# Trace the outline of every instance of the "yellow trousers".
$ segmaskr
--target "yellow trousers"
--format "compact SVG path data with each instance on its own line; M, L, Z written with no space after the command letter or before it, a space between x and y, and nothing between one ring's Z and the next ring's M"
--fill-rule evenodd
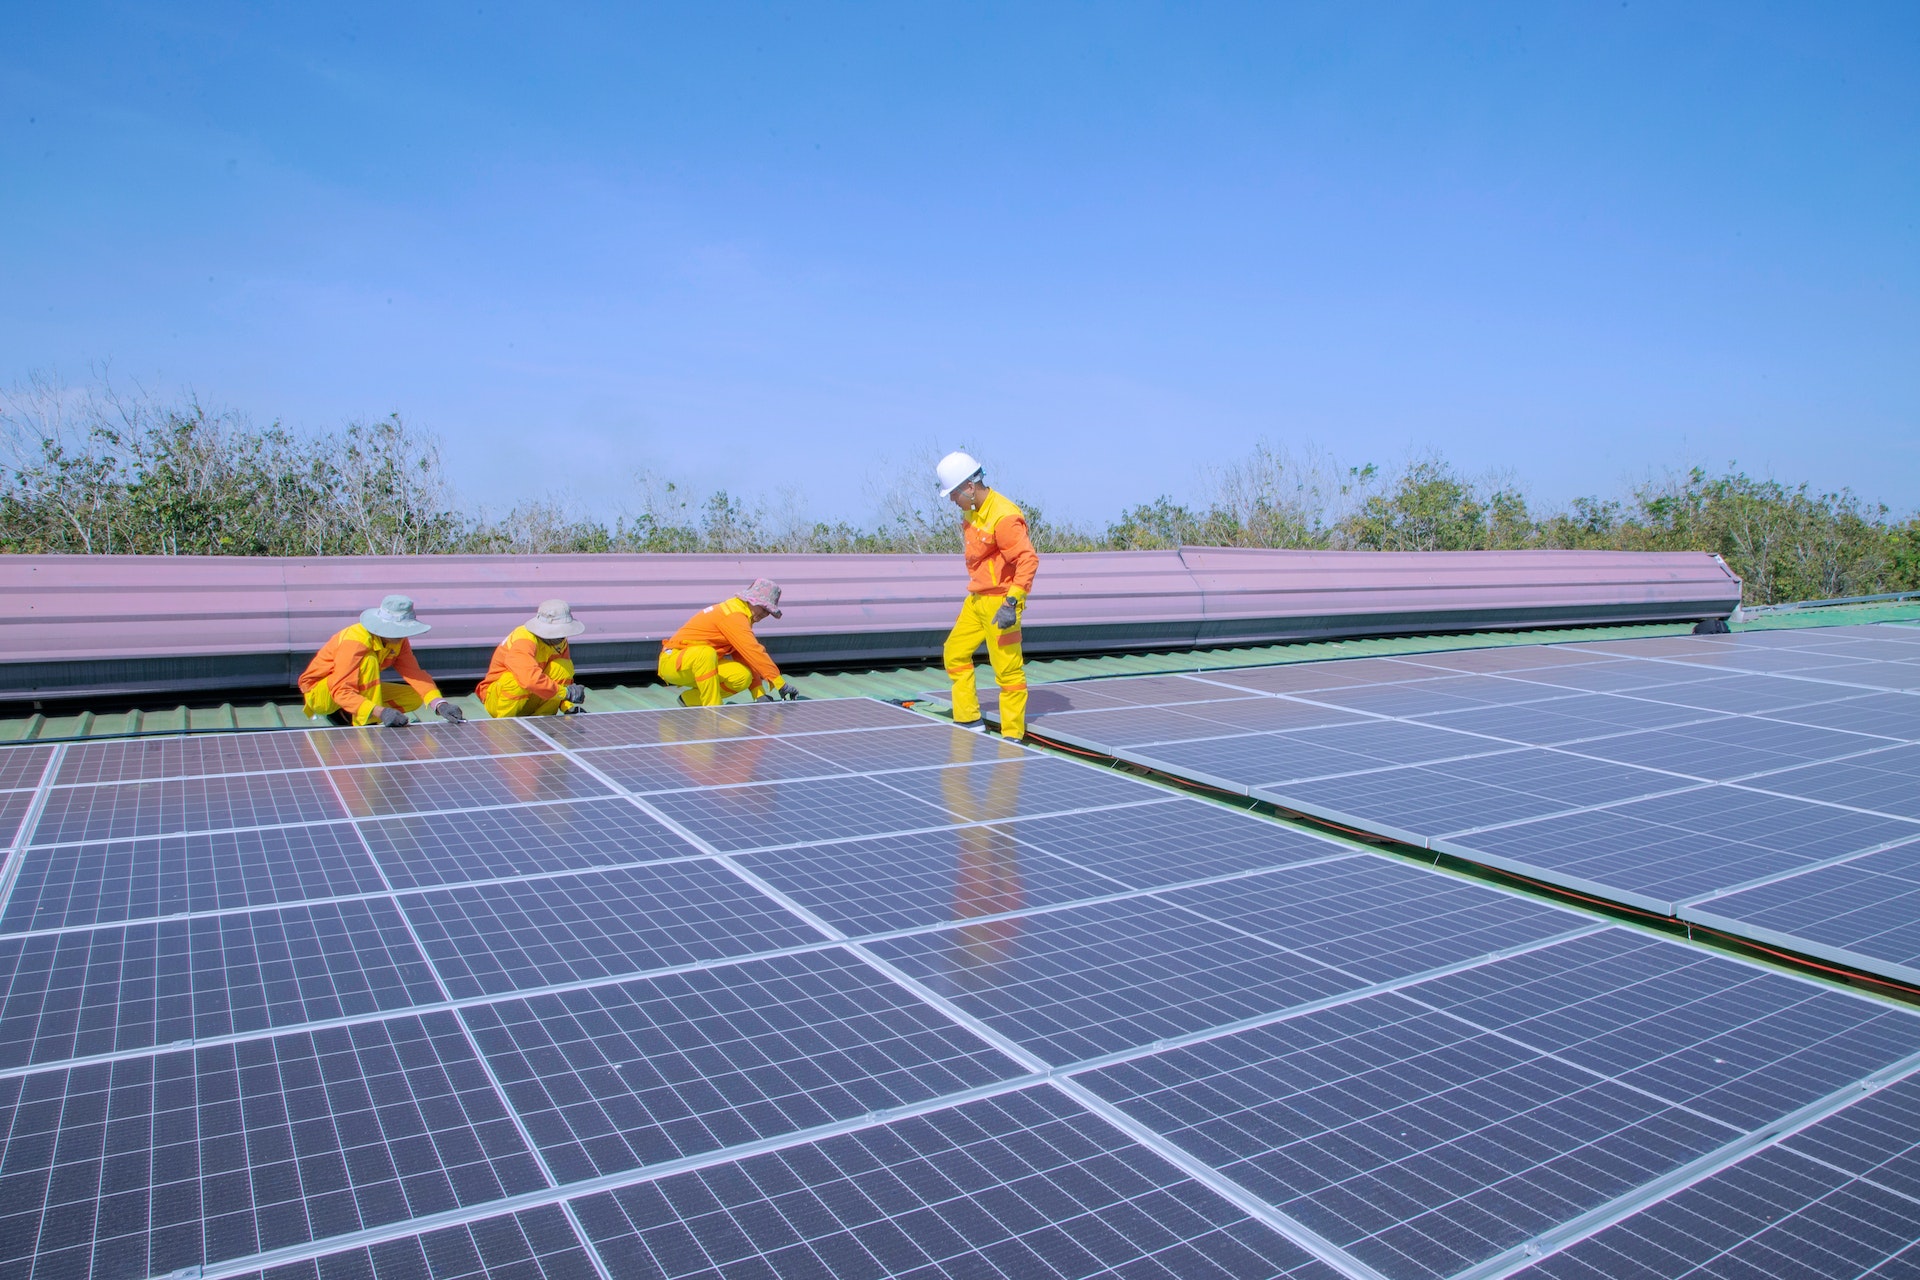
M410 715L419 712L425 701L418 692L406 683L382 681L367 699L369 707L390 706ZM337 724L348 725L355 723L354 718L338 706L324 681L313 686L305 695L305 710L309 717L325 716ZM373 723L377 718L377 712L373 712L362 724Z
M504 672L489 686L482 704L490 716L498 718L557 715L566 707L565 688L575 680L575 665L568 659L556 657L545 663L545 674L561 686L561 692L551 698L542 698L526 691L510 671Z
M967 595L944 646L943 661L952 682L953 719L959 724L980 720L981 712L975 682L974 652L985 642L989 660L1000 691L1000 719L1003 736L1014 739L1024 737L1024 716L1028 697L1019 624L1002 632L991 620L1006 601L1002 596Z
M721 659L714 648L704 645L692 645L682 649L662 652L657 672L668 684L685 687L679 701L687 707L720 706L726 697L750 689L756 698L761 694L762 684L747 666L731 658Z

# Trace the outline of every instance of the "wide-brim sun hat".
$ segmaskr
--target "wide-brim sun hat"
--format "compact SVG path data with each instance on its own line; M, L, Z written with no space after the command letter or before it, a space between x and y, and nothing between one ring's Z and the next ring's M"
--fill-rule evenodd
M755 605L765 608L771 617L780 618L784 615L778 606L782 592L780 586L769 579L757 579L738 597L749 605Z
M423 634L431 629L430 625L419 621L416 616L414 603L409 596L395 594L384 597L379 606L365 610L361 616L361 624L373 635L390 639L401 639Z
M567 601L559 599L548 599L539 605L535 615L524 624L527 630L537 637L548 640L558 640L580 635L586 628L585 623L574 619Z

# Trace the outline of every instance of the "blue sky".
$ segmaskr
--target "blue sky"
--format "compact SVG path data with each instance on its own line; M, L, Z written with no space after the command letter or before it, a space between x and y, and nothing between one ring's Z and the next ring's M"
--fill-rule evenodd
M640 470L763 498L790 489L817 515L864 519L886 468L964 442L1007 490L1088 522L1165 491L1186 497L1260 441L1386 464L1435 448L1470 472L1509 468L1541 502L1621 489L1663 467L1725 463L1914 508L1920 482L1920 5L1653 4L514 6L457 6L13 5L0 60L0 383L50 369L75 382L104 360L120 379L316 429L396 410L440 435L462 493L496 505L554 490L615 510Z

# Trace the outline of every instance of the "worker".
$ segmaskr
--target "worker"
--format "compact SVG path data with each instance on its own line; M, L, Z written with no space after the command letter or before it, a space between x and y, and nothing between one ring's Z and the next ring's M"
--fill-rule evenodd
M1027 693L1021 644L1021 619L1039 565L1024 515L1012 501L985 485L982 465L967 453L956 450L940 460L936 469L939 492L961 509L964 557L968 573L968 592L944 647L944 664L952 682L952 715L957 726L983 732L973 656L984 641L1000 693L1000 720L1002 736L1017 741L1023 738Z
M744 592L698 612L664 644L658 664L659 676L669 684L685 687L679 702L688 707L719 706L726 697L748 689L756 700L769 695L792 701L801 695L786 679L753 633L753 625L767 617L780 618L781 587L767 579L756 579Z
M575 667L570 655L568 639L585 631L585 624L574 619L567 601L552 598L541 603L533 617L512 632L494 651L487 674L475 691L489 715L497 718L572 714L582 709L587 690L575 680Z
M416 618L414 603L407 595L387 595L379 606L363 611L359 623L341 630L324 644L298 680L308 717L326 716L336 724L402 726L424 705L448 721L459 722L465 718L459 707L442 695L430 676L421 668L411 648L410 639L431 629ZM386 678L390 670L398 681Z

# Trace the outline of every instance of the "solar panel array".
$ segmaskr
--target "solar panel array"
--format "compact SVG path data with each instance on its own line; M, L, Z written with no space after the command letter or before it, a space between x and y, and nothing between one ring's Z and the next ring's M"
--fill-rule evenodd
M1773 1198L1742 1247L1779 1248L1843 1201L1854 1213L1908 1194L1905 1129L1872 1118L1915 1086L1920 1015L861 700L466 725L98 743L0 752L13 819L0 895L0 1277L689 1276L1479 1276L1718 1242L1697 1220L1757 1178ZM1851 1249L1894 1252L1892 1216ZM1878 1145L1833 1156L1864 1123Z
M1461 651L1078 683L1035 692L1029 714L1036 733L1340 824L1878 974L1920 984L1920 628L1884 624Z

